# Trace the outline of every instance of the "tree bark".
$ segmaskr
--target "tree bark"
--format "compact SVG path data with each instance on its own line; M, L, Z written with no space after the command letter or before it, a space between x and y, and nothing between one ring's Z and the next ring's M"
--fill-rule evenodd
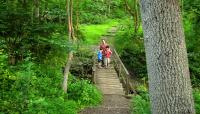
M74 36L73 32L72 15L73 17L72 11L73 5L73 1L71 0L66 0L66 9L68 20L68 34L69 42L73 42L73 34ZM67 63L65 67L64 73L63 88L65 94L67 91L67 85L69 70L71 66L71 64L73 57L73 53L72 49L69 53L69 55Z
M78 36L79 22L79 8L78 10L79 6L79 2L82 2L80 0L76 0L76 5L75 3L76 7L76 19L75 30L73 31L77 31L75 33L76 36Z
M192 91L189 73L187 54L185 42L185 38L181 18L181 14L179 4L179 0L141 0L140 3L141 8L144 37L145 48L146 54L148 75L149 81L149 87L151 106L151 110L153 114L195 114L194 105L192 94Z
M41 1L37 0L34 0L35 9L34 14L35 17L37 22L39 22L39 15L40 17L39 13L40 15L39 10L40 12L39 6L39 2Z
M73 52L71 51L70 50L69 55L67 61L68 61L66 65L64 70L64 74L63 87L64 93L67 93L67 88L68 76L71 65L73 57Z
M68 21L68 33L69 31L68 36L70 40L74 39L74 35L73 24L73 0L65 0L67 1L66 6Z
M131 7L128 2L128 0L124 0L126 8L128 12L133 18L134 25L134 29L135 35L138 31L140 25L139 18L138 14L139 16L139 12L138 9L139 11L138 6L138 1L136 0L132 1L134 2L134 8L131 8Z
M108 7L108 16L110 16L111 10L111 0L106 1L109 3L107 3Z
M74 32L73 21L73 0L70 0L70 21L71 25L70 23L71 27L71 38L74 42L75 38Z

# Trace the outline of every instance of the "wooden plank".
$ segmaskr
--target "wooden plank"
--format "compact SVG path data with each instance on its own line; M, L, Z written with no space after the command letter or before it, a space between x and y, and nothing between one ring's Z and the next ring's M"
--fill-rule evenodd
M129 74L129 72L128 71L121 60L118 54L115 49L113 49L115 54L116 54L116 56L122 66L125 71L128 76Z
M122 87L123 89L123 86L121 85L115 84L117 83L109 84L101 83L97 83L97 86L100 87L107 87L105 86L112 87Z

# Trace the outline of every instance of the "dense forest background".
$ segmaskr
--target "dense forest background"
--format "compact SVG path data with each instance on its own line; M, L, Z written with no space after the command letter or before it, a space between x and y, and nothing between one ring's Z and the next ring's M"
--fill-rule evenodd
M134 79L145 82L136 88L138 95L133 97L133 113L150 113L150 107L148 95L148 84L145 54L143 39L143 34L139 6L139 2L136 0L70 0L63 1L57 0L1 0L0 3L0 86L0 98L1 102L0 113L34 113L58 113L75 114L83 108L87 106L94 106L100 103L102 99L101 92L89 81L90 69L87 68L91 66L92 61L89 59L94 55L87 47L98 44L100 36L106 33L109 28L113 26L118 26L118 31L112 42L119 53L122 60ZM185 33L189 62L190 76L192 82L196 113L200 113L200 32L198 28L200 25L200 0L180 0ZM71 72L68 82L68 90L65 94L62 89L63 75L63 69L68 60L68 52L73 51L77 61L82 65L73 64ZM71 42L68 34L69 26L69 16L72 18L73 37L75 43ZM71 9L71 15L69 15L68 8ZM76 66L83 66L81 68Z

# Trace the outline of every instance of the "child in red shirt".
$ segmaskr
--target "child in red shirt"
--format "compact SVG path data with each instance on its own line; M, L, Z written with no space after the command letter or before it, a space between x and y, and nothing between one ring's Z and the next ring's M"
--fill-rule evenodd
M110 59L112 52L109 46L106 46L105 57L105 62L104 60L105 66L107 69L109 62L110 64Z

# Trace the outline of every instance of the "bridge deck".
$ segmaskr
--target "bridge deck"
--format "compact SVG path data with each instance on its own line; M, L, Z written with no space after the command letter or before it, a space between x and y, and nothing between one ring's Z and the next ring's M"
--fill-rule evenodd
M113 67L113 66L111 63L110 66L107 68L97 68L96 71L96 83L97 87L101 90L103 94L109 94L124 95L125 93L123 89L122 84L119 79L117 73Z

